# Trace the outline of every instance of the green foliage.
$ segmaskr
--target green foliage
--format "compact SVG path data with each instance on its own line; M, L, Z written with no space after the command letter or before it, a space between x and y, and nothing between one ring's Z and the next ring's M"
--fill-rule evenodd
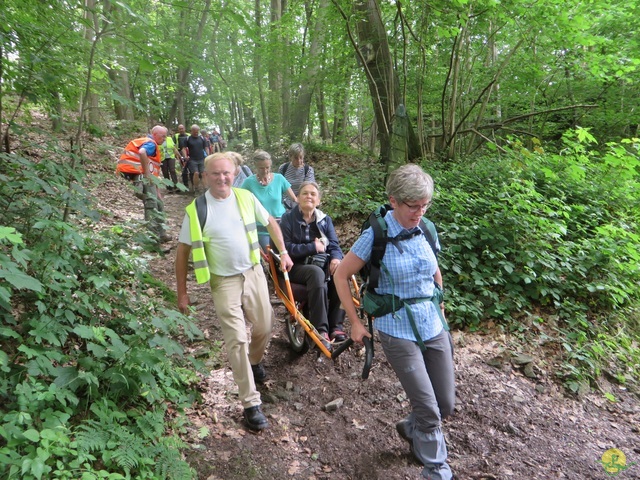
M316 170L316 179L323 188L322 204L320 208L329 213L334 221L355 216L363 217L371 212L381 203L386 202L384 186L384 170L379 164L369 165L370 160L363 158L362 154L352 153L349 158L339 154L329 169Z
M186 358L178 338L192 339L201 335L191 320L164 306L163 299L150 293L159 289L169 298L166 288L146 274L148 260L133 240L137 233L122 226L97 233L92 223L98 218L80 181L87 173L81 169L70 170L68 161L58 161L53 152L46 162L36 163L15 155L0 156L4 168L0 185L0 226L0 242L0 338L4 347L0 359L0 469L3 478L192 478L189 468L180 458L181 442L169 431L172 421L164 419L168 404L179 410L196 399L189 385L194 382L194 359ZM67 204L74 213L74 224L62 222L62 212Z
M588 146L595 141L588 131L579 129L563 136L564 147L559 154L534 154L522 149L503 157L478 159L473 163L447 164L447 171L430 164L427 168L435 176L437 191L429 217L437 223L444 249L440 261L449 289L449 317L455 325L478 329L484 319L493 319L512 329L518 329L523 316L538 307L558 316L558 333L562 340L566 362L560 374L574 389L583 380L596 377L602 365L613 352L617 363L637 371L640 360L632 345L640 336L638 325L625 320L622 312L635 307L640 296L640 212L637 208L640 197L640 159L637 139L610 145L601 154Z
M532 302L558 309L570 316L579 311L611 310L627 305L637 294L640 271L638 264L638 212L633 206L640 195L636 170L639 162L636 151L620 149L614 146L604 155L586 154L582 145L567 135L563 152L557 155L512 154L508 157L480 159L473 164L459 164L448 170L434 172L438 189L434 206L428 215L438 222L445 249L441 261L445 270L455 275L450 280L459 292L465 292L457 305L460 323L474 327L482 318L509 319ZM626 173L619 167L625 165Z

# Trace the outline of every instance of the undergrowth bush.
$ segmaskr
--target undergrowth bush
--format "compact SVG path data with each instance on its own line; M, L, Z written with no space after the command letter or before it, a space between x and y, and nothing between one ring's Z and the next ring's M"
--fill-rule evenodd
M475 159L471 162L426 167L435 177L437 191L434 205L427 215L437 223L443 248L440 260L450 295L448 305L454 324L475 329L486 319L493 319L514 330L523 317L540 308L558 316L558 330L567 361L559 373L575 391L580 380L596 378L607 355L626 358L618 371L620 378L630 378L623 373L640 369L637 345L640 335L636 322L629 322L627 312L637 306L640 295L640 209L640 159L637 141L608 145L602 153L588 145L595 140L584 129L564 135L564 150L556 154L521 151L500 157Z
M638 228L640 213L635 206L640 199L640 159L636 151L611 146L606 154L598 155L595 150L589 151L571 136L565 136L566 149L559 154L527 155L519 153L504 157L476 159L473 163L447 165L436 170L430 165L436 179L437 191L434 205L428 214L438 225L442 243L446 246L441 257L442 269L448 273L448 283L457 293L456 311L458 323L473 327L484 318L509 320L533 304L553 307L565 318L588 312L608 311L628 305L640 294L640 261Z
M386 201L384 184L383 183L385 174L382 166L377 164L372 167L367 159L363 158L362 154L357 152L351 152L349 160L345 162L345 156L338 156L330 166L324 165L316 170L316 179L322 187L323 192L321 209L329 213L334 221L338 221L356 216L361 217L371 212L382 202ZM329 156L324 158L323 162L330 162Z
M13 479L52 478L84 479L105 478L192 478L191 468L181 459L180 418L175 414L195 400L191 384L195 382L195 360L185 355L177 337L190 339L201 335L192 321L164 305L163 291L146 272L147 257L138 242L146 236L126 225L99 232L94 228L98 215L91 207L90 196L82 187L86 171L70 165L69 159L52 150L46 161L34 162L16 155L1 155L0 194L0 338L3 346L0 356L0 477ZM73 212L72 222L62 222L64 208Z

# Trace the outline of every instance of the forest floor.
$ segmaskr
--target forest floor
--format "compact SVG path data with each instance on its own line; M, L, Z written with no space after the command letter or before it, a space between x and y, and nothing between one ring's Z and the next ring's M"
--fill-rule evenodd
M190 447L186 456L201 480L264 479L419 479L421 468L409 452L408 444L397 435L394 424L410 411L409 404L378 343L376 343L374 365L368 380L360 380L363 358L355 349L344 353L336 362L321 357L313 350L299 357L290 350L285 330L286 310L276 297L272 298L276 319L272 339L264 361L270 380L261 388L264 411L270 422L270 429L254 434L244 426L236 387L222 349L222 335L208 287L198 286L190 273L189 292L196 309L196 320L206 338L185 346L208 365L208 374L202 375L199 387L203 400L187 413L190 423L185 439ZM458 480L604 479L615 475L619 479L640 479L640 396L602 378L599 391L569 397L554 375L561 345L546 342L543 332L528 331L528 347L491 325L483 332L454 331L457 401L456 414L444 422L450 464ZM151 260L154 275L175 290L174 263L176 241L186 205L194 198L187 195L166 195L165 202L169 232L174 240L166 245L171 250ZM100 186L100 207L114 215L104 221L117 223L142 217L142 206L124 183L110 175ZM608 473L602 465L603 454L614 447L626 454L626 470ZM325 409L325 404L341 398L343 404L333 411ZM337 226L339 232L351 230L359 221ZM604 392L613 393L616 403L605 399Z

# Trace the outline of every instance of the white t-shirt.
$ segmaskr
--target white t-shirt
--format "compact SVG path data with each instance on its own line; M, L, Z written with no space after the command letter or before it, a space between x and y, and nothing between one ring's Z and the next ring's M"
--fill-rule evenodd
M207 217L203 231L203 238L209 238L204 243L206 257L209 265L209 269L212 274L223 276L230 276L242 273L253 266L250 257L250 246L247 239L247 235L234 191L225 199L215 199L208 190L205 194L207 202ZM268 224L269 214L259 201L254 197L256 222L264 226ZM185 213L179 239L180 243L191 245L189 218Z

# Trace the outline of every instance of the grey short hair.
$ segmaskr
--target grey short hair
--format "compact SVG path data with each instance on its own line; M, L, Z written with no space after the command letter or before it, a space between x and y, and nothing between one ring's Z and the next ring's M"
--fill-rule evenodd
M190 129L192 130L195 129L200 130L200 127L196 124L192 124L194 125L191 125Z
M252 159L254 163L264 161L268 161L272 160L270 154L264 150L258 149L253 153L252 158Z
M303 181L300 185L298 192L300 192L303 188L303 187L311 185L312 186L316 189L318 193L318 197L321 198L322 196L322 192L318 184L314 181Z
M242 166L245 162L244 158L240 153L233 151L227 151L229 152L225 152L228 158L229 158L233 161L236 167Z
M386 190L387 196L392 197L398 202L420 200L425 198L428 202L432 199L434 188L434 183L432 177L426 173L416 164L406 164L393 171L389 176L386 186Z
M289 147L288 152L288 157L291 158L296 158L300 156L305 154L305 150L303 145L300 143L294 143Z

